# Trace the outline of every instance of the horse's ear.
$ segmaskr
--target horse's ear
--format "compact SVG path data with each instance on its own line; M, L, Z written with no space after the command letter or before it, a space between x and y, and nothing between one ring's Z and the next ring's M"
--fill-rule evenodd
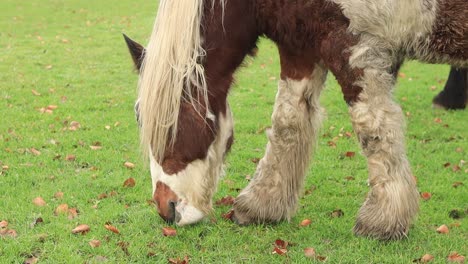
M137 70L140 71L144 57L146 51L144 47L138 43L134 41L124 34L123 35L126 43Z

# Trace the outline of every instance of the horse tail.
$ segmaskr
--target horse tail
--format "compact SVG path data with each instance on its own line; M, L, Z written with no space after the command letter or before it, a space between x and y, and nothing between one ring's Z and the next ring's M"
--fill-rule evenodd
M140 133L141 144L144 156L148 157L150 148L156 161L162 162L166 147L173 147L176 136L179 113L182 100L190 102L193 106L200 105L201 100L208 106L207 88L204 71L201 61L205 54L202 44L201 33L201 21L204 8L204 0L160 0L156 18L143 63L139 83L139 91L141 126Z

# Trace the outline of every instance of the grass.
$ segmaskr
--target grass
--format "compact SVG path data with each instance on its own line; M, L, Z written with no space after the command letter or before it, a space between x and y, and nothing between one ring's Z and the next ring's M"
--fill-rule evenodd
M348 151L360 153L355 137L344 136L352 130L340 89L331 75L321 101L327 112L314 160L308 174L306 188L316 186L315 190L301 199L299 211L290 223L241 227L222 219L220 215L230 209L225 206L216 206L211 220L189 227L177 228L177 237L163 237L160 229L166 225L147 201L151 196L151 184L148 169L139 156L137 127L133 113L137 78L121 35L122 31L144 44L149 36L157 5L155 1L30 0L24 1L3 0L0 6L0 139L0 219L10 222L8 228L17 231L17 238L0 237L0 263L21 263L32 257L38 258L40 263L166 263L169 258L189 256L192 263L304 263L312 261L304 256L303 249L311 246L330 263L409 263L427 253L434 255L434 263L445 263L447 255L453 251L467 255L468 230L466 218L454 219L448 216L452 209L467 210L468 206L467 186L451 187L454 182L466 182L468 171L460 160L467 160L467 111L444 111L431 109L431 100L443 86L449 66L424 65L414 62L408 62L402 70L406 74L399 81L395 96L407 115L407 137L408 155L421 192L431 192L432 198L428 201L422 201L420 213L407 239L393 242L383 242L354 236L351 231L355 216L368 190L366 185L367 171L364 158L358 154L353 159L342 156ZM237 82L229 98L234 113L236 142L227 160L227 175L222 180L214 201L226 195L234 196L248 183L245 177L254 173L255 165L251 160L262 156L266 140L263 129L269 125L279 71L278 55L272 42L261 40L258 58L248 60L237 75ZM70 220L64 215L54 216L55 207L65 203L79 210L79 216ZM276 238L291 242L287 256L271 255ZM85 235L72 235L71 230L79 224L88 224L92 229ZM449 225L450 233L446 235L437 234L435 229L442 224ZM123 182L131 176L137 181L134 188L123 188ZM103 227L109 222L120 230L120 235L113 234ZM45 198L46 206L38 207L31 202L38 196ZM330 218L329 213L340 208L345 214L340 218ZM41 113L41 109L51 105L58 106L49 114ZM88 244L93 239L101 240L101 246L95 249ZM313 220L309 227L300 227L299 223L306 218ZM76 132L69 129L72 121L79 122L81 126ZM128 169L122 164L127 161L135 163L135 169ZM103 147L99 150L90 149L98 142ZM55 192L63 192L63 198L54 198ZM113 194L104 199L98 199L100 194ZM72 162L65 159L70 155L77 157ZM454 165L461 165L459 172L452 169ZM335 149L327 144L335 139ZM41 217L42 223L34 224Z

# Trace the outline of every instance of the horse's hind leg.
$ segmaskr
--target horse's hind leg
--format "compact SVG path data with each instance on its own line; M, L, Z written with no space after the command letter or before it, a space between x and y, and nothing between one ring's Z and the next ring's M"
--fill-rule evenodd
M295 212L300 194L314 141L321 121L319 103L318 99L326 78L327 71L324 67L309 60L302 65L295 65L305 58L301 56L291 58L280 50L282 69L282 79L279 83L278 91L272 117L272 128L266 132L269 140L264 157L260 160L255 174L249 185L243 190L235 200L233 220L240 224L271 222L276 222L282 220L288 220Z
M358 214L354 232L359 235L375 237L381 239L398 239L406 236L411 222L418 210L418 203L419 197L406 155L404 143L404 118L401 108L392 98L392 90L396 80L391 67L397 60L385 52L374 48L359 44L353 48L350 56L336 56L336 52L330 53L327 62L342 87L346 99L349 105L349 111L354 128L368 162L370 191Z

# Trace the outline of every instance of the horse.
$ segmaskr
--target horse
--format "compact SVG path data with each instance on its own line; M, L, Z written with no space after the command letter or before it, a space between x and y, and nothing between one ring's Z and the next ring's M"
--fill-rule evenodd
M158 11L147 49L128 38L127 43L139 73L138 94L136 108L139 120L141 148L150 166L154 200L159 214L165 221L182 226L197 223L212 211L212 198L223 170L223 162L233 143L233 119L227 98L234 74L246 56L254 56L258 39L263 36L275 42L279 51L281 71L272 117L272 127L266 132L268 141L263 158L259 161L253 178L235 199L229 218L240 225L289 221L296 213L306 173L320 127L322 111L318 101L329 71L333 74L341 87L355 133L367 160L370 191L358 212L353 230L356 235L386 240L407 238L410 226L419 209L419 195L406 154L404 140L404 115L392 95L399 69L406 58L429 63L445 63L464 68L468 67L468 2L464 0L297 0L293 1L273 0L160 0Z
M468 102L468 69L464 68L459 69L455 67L451 67L448 78L443 90L433 99L433 104L435 108L439 108L455 110L460 109L465 109Z

